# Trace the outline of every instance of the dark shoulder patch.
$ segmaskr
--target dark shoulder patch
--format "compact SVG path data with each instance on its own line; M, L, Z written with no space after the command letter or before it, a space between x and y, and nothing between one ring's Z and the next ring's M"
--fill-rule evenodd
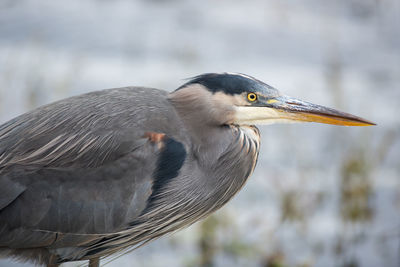
M174 139L166 137L164 140L164 147L163 147L157 162L157 166L154 175L155 180L153 186L153 196L157 194L166 183L170 180L178 176L180 170L186 158L187 153L183 144L174 140Z

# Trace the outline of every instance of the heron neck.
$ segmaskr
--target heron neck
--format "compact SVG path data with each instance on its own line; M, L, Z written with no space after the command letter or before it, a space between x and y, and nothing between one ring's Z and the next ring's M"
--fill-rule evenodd
M223 128L233 120L234 112L231 106L225 106L214 102L212 98L212 94L199 84L190 88L183 88L169 94L168 98L178 114L189 133L192 139L192 143L201 146L208 145L212 145L220 139L217 136Z

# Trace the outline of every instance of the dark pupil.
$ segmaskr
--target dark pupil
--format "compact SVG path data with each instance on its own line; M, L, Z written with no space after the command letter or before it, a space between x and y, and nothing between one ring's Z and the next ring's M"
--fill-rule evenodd
M251 100L254 100L255 99L255 95L253 94L251 94L250 97Z

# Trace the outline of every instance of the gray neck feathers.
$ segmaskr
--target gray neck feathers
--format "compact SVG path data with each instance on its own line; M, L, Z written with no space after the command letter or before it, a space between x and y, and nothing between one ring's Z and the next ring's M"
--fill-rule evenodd
M169 98L170 101L175 108L192 137L192 142L197 143L207 143L214 141L209 138L214 134L213 130L218 130L219 126L230 124L233 120L235 112L234 108L229 103L225 103L208 90L203 86L199 84L194 84L170 93Z
M201 159L191 165L187 165L181 171L179 178L173 180L160 195L153 207L140 217L135 223L133 228L129 230L129 234L126 239L135 240L135 244L148 241L169 232L174 231L191 224L206 216L220 208L230 200L243 186L254 169L258 157L259 141L257 128L253 127L241 128L232 126L224 128L224 133L229 141L225 145L225 149L218 152L218 155L211 155L209 160ZM165 198L170 201L164 202ZM162 224L158 223L163 220Z

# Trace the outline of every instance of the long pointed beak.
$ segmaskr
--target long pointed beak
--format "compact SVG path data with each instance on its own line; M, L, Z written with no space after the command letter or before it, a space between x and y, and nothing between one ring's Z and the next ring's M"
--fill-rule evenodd
M297 99L284 96L279 96L279 97L267 99L260 99L260 105L272 109L276 112L276 116L280 119L292 121L313 122L329 124L349 126L367 126L376 125L375 123L359 117L327 107L310 103Z

